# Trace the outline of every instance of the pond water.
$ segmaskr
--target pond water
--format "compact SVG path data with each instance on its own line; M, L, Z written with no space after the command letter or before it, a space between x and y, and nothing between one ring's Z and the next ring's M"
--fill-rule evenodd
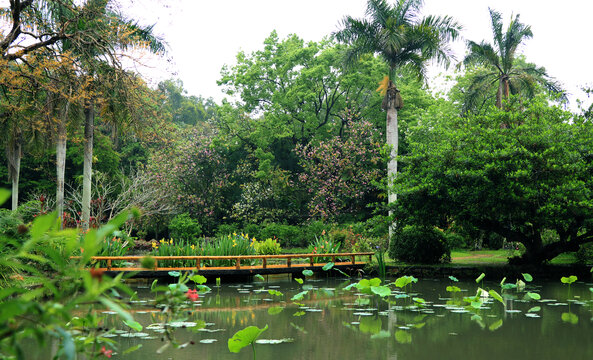
M223 285L201 296L194 305L186 328L180 327L176 332L177 340L188 345L181 349L168 348L158 355L157 351L164 343L158 329L159 316L151 307L136 303L134 318L143 325L147 338L132 337L126 332L119 333L120 350L142 343L142 349L117 358L135 359L253 359L251 348L247 347L237 354L228 352L227 341L234 333L248 326L269 327L259 339L284 340L278 344L256 344L257 359L287 360L292 359L494 359L593 359L593 292L589 290L593 283L575 282L570 289L559 281L527 285L527 290L540 295L541 299L535 300L526 296L526 291L509 290L501 291L499 283L485 281L481 287L502 293L505 305L489 297L478 310L463 303L463 297L475 295L478 287L475 282L453 282L449 279L435 280L420 280L401 292L393 294L385 301L379 297L360 294L356 288L345 290L345 286L357 280L342 279L306 280L304 285L284 278L259 282ZM147 287L135 287L141 298L152 298ZM304 290L310 290L296 305L290 298ZM117 319L108 317L105 324L122 328ZM462 292L450 293L445 290L450 285L458 286ZM283 292L283 297L270 295L269 289ZM424 299L424 306L418 306L422 300L413 301L413 297Z

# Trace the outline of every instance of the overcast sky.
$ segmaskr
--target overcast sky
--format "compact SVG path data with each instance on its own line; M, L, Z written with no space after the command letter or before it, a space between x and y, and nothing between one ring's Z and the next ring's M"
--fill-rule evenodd
M189 94L211 97L218 101L224 97L215 82L220 76L220 69L225 64L233 65L238 50L250 52L260 49L264 39L275 29L281 38L293 33L306 40L318 41L338 28L339 21L346 15L363 18L367 0L215 0L180 0L164 1L159 4L145 0L135 0L135 6L145 8L149 2L154 7L143 10L146 21L156 23L156 31L164 36L169 45L169 54L173 60L167 68L182 80ZM586 98L578 89L582 85L593 84L593 49L591 45L593 0L566 0L562 2L547 0L426 0L421 14L450 15L464 26L463 37L475 41L492 40L488 10L489 6L501 12L506 25L512 14L520 14L522 23L531 25L534 37L526 42L521 50L529 61L545 67L550 75L561 81L572 95L573 107L575 98ZM453 47L459 60L463 57L465 51L464 44L460 42ZM163 10L163 3L170 4Z
M173 76L182 80L189 94L213 98L219 102L224 96L215 82L220 78L220 70L224 64L233 65L238 51L243 50L249 53L262 48L263 40L275 29L281 38L293 33L306 40L318 41L337 30L339 22L345 15L363 18L367 0L123 0L119 0L128 8L126 12L147 24L155 24L155 31L163 36L169 47L168 57L171 61L160 61L150 69L141 70L144 75L153 77L154 82ZM576 99L592 102L578 89L585 85L593 85L593 48L591 44L593 0L455 0L426 0L421 14L450 15L464 26L462 37L476 41L486 40L492 42L488 6L502 12L506 26L512 14L521 14L521 22L531 25L534 36L520 49L529 61L545 67L550 75L560 81L571 95L571 108L576 108ZM465 46L460 40L453 48L459 60L464 56ZM438 80L429 80L428 84L432 87L438 86ZM433 77L444 69L436 69L430 72ZM8 0L0 0L0 5L7 6Z

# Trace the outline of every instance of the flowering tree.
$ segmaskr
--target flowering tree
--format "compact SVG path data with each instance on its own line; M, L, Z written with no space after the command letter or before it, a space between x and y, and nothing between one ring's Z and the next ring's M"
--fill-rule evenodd
M213 226L226 214L229 207L226 194L231 191L230 182L232 172L227 169L229 164L225 160L224 149L212 146L212 135L207 131L192 128L182 135L184 139L179 141L175 146L164 149L154 155L148 171L154 174L156 181L161 189L169 195L169 201L182 212L188 212L191 216L199 221L202 228L207 231L212 230Z
M383 176L381 151L382 145L380 140L381 134L367 121L353 122L344 135L331 138L327 140L297 147L296 151L300 157L300 164L303 168L303 173L299 175L299 180L306 186L311 198L308 206L310 218L332 219L340 215L359 211L364 208L367 201L363 201L376 191L375 183Z

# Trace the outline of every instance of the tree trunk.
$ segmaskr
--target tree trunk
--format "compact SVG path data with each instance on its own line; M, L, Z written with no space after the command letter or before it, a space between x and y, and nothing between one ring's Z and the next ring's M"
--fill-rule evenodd
M503 80L504 79L500 78L499 83L499 85L496 96L496 106L498 109L502 109L502 105L503 89Z
M403 102L395 85L390 81L386 95L383 104L383 108L387 111L386 124L386 140L391 149L388 164L387 174L388 178L388 203L391 204L397 200L397 195L393 189L393 185L397 172L398 135L398 126L397 111L403 106ZM391 242L395 223L389 227L389 249L391 246ZM392 215L391 209L388 215Z
M84 231L89 230L90 220L91 191L93 148L94 122L95 112L94 105L91 100L84 109L85 117L84 140L84 154L83 177L82 215L81 227Z
M12 210L15 211L18 206L19 188L20 166L22 154L22 142L21 135L22 134L18 133L9 145L7 149L8 167L9 178L12 182Z
M64 199L64 189L65 169L67 138L66 126L70 104L67 100L61 118L58 123L57 130L56 153L56 165L57 181L56 204L56 210L60 220L60 229L63 229Z

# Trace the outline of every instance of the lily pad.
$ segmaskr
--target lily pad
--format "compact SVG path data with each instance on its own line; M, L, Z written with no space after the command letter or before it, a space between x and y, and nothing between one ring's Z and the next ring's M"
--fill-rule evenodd
M292 338L284 338L282 339L259 339L255 341L255 343L260 344L274 345L276 344L289 343L294 342L294 339Z
M203 339L199 341L201 342L199 343L207 344L211 344L219 340L215 339Z

